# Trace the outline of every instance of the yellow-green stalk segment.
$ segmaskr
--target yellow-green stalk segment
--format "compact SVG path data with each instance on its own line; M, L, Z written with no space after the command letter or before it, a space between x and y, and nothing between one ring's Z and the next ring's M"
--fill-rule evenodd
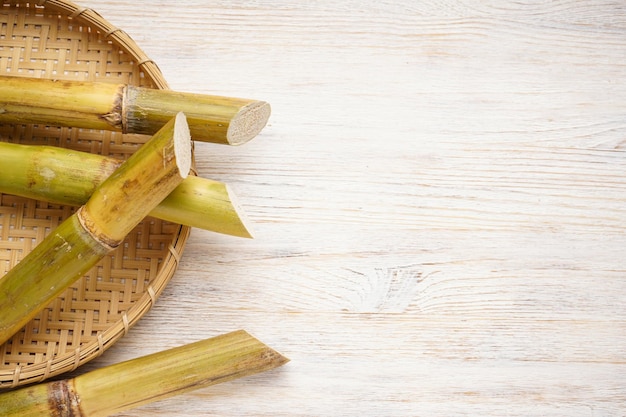
M67 81L8 76L0 76L0 123L23 123L107 130L152 135L180 111L186 115L193 140L235 145L244 143L255 137L266 125L271 112L270 105L264 101L144 88L128 85L96 82Z
M87 203L54 230L0 280L0 344L6 341L33 318L66 288L82 276L106 254L115 249L130 231L188 175L191 165L191 142L184 115L179 113L126 161L96 189Z
M110 241L116 247L139 222L188 176L191 168L191 141L185 115L179 112L176 117L172 119L135 153L98 187L78 213L85 227L104 242Z
M0 142L0 192L60 204L79 206L85 204L96 188L103 182L121 165L123 161L94 154L47 146L24 145ZM231 189L224 183L195 176L188 176L178 187L150 212L150 216L175 223L239 237L252 238L251 228Z
M136 133L148 133L158 128L178 110L183 111L188 118L192 139L200 141L207 141L224 144L237 145L247 142L256 136L265 126L272 110L267 102L253 100L161 90L127 86L125 92L123 111L123 124L126 131Z
M0 415L14 417L56 416L93 417L106 416L197 389L269 370L287 363L288 359L244 331L240 330L215 337L95 370L71 379L40 384L0 394Z
M0 76L0 122L5 123L19 124L30 123L108 130L123 130L122 117L124 86L119 84L75 82L5 76Z

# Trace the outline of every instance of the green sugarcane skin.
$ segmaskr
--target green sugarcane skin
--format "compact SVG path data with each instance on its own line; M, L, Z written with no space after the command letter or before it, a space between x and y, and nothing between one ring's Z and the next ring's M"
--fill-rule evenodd
M0 415L8 417L31 417L54 416L50 411L50 407L48 402L49 388L46 384L37 384L28 387L5 393L0 394ZM57 416L64 415L59 413Z
M56 126L79 127L108 130L122 130L121 110L124 91L124 86L120 84L98 83L90 83L6 76L1 76L0 81L0 123L22 124L27 123L44 124Z
M81 400L81 407L85 415L97 417L110 415L135 407L207 386L225 382L238 378L271 369L286 363L288 359L248 334L244 331L236 331L209 339L197 342L99 369L75 378L74 385Z
M155 131L174 116L179 110L186 114L191 135L194 140L204 141L211 137L211 142L236 145L247 142L255 136L266 123L271 111L269 103L244 99L163 90L159 90L128 86L126 90L124 110L125 131L129 132L149 134ZM242 119L241 114L246 114Z
M86 202L97 187L103 182L123 163L119 160L85 152L78 152L50 146L23 145L0 142L0 164L2 171L0 178L0 192L60 204L80 206Z
M214 98L210 96L195 95L170 91L154 90L143 88L128 87L126 94L126 104L125 109L126 113L127 131L146 134L154 130L156 126L161 126L179 111L183 111L188 119L192 138L212 137L224 138L224 144L229 125L229 119L239 111L238 107L226 107L229 112L209 121L203 120L202 113L220 111L224 110L219 106L215 105ZM166 107L159 103L164 102L168 103Z
M156 207L151 211L150 215L163 220L233 236L248 238L252 237L251 229L244 219L244 214L235 204L226 184L194 176L189 176L167 197Z
M2 170L0 177L0 192L58 204L79 206L85 204L98 186L104 182L123 162L116 159L94 154L69 150L56 147L24 145L0 142L0 166ZM175 223L240 237L252 238L251 232L234 205L226 185L220 182L189 175L169 196L150 212L150 216Z
M102 368L80 375L72 379L39 384L0 394L0 415L9 417L54 416L97 417L109 415L197 389L269 370L287 363L288 359L243 330L239 330Z
M109 246L104 246L82 227L76 213L63 222L27 255L28 262L23 261L14 266L9 272L0 279L0 343L3 343L36 316L39 311L57 297L69 286L83 275L111 250ZM71 262L75 259L81 260L78 262Z

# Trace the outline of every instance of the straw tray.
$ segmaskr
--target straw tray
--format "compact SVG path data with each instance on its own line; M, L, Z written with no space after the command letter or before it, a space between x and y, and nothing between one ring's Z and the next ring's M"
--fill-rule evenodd
M99 355L125 334L151 307L174 273L189 233L190 228L147 217L113 254L105 258L87 274L59 297L9 341L0 347L0 388L9 388L40 381L72 370ZM6 75L71 80L103 81L163 89L168 86L155 63L148 59L127 34L111 25L94 11L66 1L4 1L0 10L0 74ZM62 221L74 212L74 207L61 206L0 193L0 277L9 270ZM36 125L0 125L0 140L18 143L52 145L125 159L148 139L140 135Z

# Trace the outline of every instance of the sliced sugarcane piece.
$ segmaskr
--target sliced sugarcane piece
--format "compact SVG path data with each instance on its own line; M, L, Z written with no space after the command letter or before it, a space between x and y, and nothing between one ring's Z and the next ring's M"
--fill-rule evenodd
M238 237L253 238L253 230L248 219L240 205L236 196L228 185L221 182L209 180L194 176L189 176L155 208L151 211L150 215L160 219Z
M14 391L0 394L0 415L10 417L72 416L79 417L93 417L106 416L193 390L270 370L289 362L287 358L242 330L215 337L91 371L71 379L39 384Z
M152 135L181 110L186 115L193 140L235 145L243 144L256 136L266 125L271 112L270 105L264 101L145 88L122 84L95 82L67 81L8 76L0 76L0 123L25 124L23 123L107 130Z
M115 249L130 231L188 175L191 167L191 140L184 115L179 113L140 148L97 188L84 206L62 223L5 275L0 280L0 345L25 325L66 288L82 276L106 254Z
M123 116L124 131L138 133L149 133L157 129L178 110L183 111L188 118L192 139L200 141L211 142L233 145L240 145L254 138L266 125L271 112L271 107L267 102L254 100L153 89L127 86L124 97Z
M0 142L0 192L54 203L79 206L85 204L96 188L103 182L123 163L119 160L99 155L48 146L24 145ZM156 207L150 212L151 216L176 223L229 235L248 238L252 237L251 227L232 190L224 183L190 175Z

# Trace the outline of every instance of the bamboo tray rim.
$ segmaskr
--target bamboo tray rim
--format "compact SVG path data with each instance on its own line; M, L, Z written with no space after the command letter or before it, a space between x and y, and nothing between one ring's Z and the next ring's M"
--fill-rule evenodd
M117 321L113 322L104 330L100 331L87 343L83 343L61 354L57 354L35 363L19 364L8 364L6 357L20 353L16 351L17 347L13 345L13 340L0 347L0 357L4 359L0 366L0 389L9 388L42 381L72 370L100 355L118 340L129 332L130 328L153 306L161 293L176 271L190 231L190 227L179 225L172 225L173 237L164 251L156 277L146 285L140 297L125 311ZM135 43L127 33L111 24L93 9L82 7L70 1L56 0L29 2L3 0L0 14L15 13L20 16L36 15L50 20L52 25L57 21L79 26L84 30L90 31L127 55L143 78L151 83L153 88L167 89L168 85L158 67ZM0 48L4 48L6 40L0 39ZM51 340L51 343L58 344L58 340ZM32 30L39 29L35 23Z

